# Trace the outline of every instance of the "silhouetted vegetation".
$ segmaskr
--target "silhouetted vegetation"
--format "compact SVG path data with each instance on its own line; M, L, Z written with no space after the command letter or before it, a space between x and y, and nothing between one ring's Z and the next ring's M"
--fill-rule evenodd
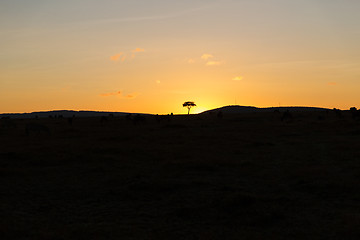
M163 122L167 121L165 122L170 122L172 117L173 117L173 114L169 115L157 115L159 114L155 115L155 120L159 123Z
M26 123L25 129L26 135L30 135L31 133L40 135L41 134L46 134L50 135L50 131L48 127L42 124L36 123L28 123L27 125Z
M360 185L358 168L360 156L358 145L360 134L360 124L351 118L356 109L342 111L342 119L331 112L327 116L325 111L305 112L292 111L289 124L279 121L287 112L250 112L231 114L222 109L212 112L189 116L179 115L161 115L153 116L132 114L112 117L105 113L108 121L102 124L99 116L76 118L73 125L69 125L67 119L42 117L37 119L3 119L0 122L11 120L17 127L0 128L0 172L1 176L0 233L1 239L238 239L356 239L359 235L359 223L360 205L356 202L360 197ZM319 116L326 116L318 122Z
M68 117L67 120L69 125L72 125L73 123L73 121L75 117L73 115L72 117Z
M342 118L343 116L342 111L340 109L334 108L333 110L335 114L338 118Z
M109 119L105 116L103 116L100 118L100 122L103 123L107 122L108 120Z
M9 117L2 117L0 123L1 128L4 129L9 129L16 128L17 126L16 122Z
M292 121L293 119L293 115L288 111L290 110L288 110L284 112L281 118L281 121Z
M138 114L137 114L133 117L132 121L134 125L142 124L146 123L146 117L142 115Z
M360 119L360 111L359 109L358 111L356 107L351 107L350 110L352 117L352 118L357 120Z
M189 115L190 111L191 108L196 106L196 104L195 103L191 101L188 101L183 103L183 107L186 107L188 109L188 113Z

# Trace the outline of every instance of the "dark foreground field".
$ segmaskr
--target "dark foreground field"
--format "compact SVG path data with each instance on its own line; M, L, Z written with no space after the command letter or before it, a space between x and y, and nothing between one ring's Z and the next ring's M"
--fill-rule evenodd
M360 122L346 114L341 118L332 113L318 113L296 113L293 120L281 121L278 113L224 115L221 120L214 115L175 116L170 120L158 122L151 116L135 125L124 118L114 117L102 122L97 118L77 118L71 126L66 119L17 120L0 128L0 239L360 239ZM49 127L50 133L43 131L25 133L25 124L34 122Z

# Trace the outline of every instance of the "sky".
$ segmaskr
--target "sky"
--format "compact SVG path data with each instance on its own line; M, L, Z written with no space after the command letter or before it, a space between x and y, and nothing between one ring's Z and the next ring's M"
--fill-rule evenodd
M187 113L187 109L181 106L186 101L193 101L198 105L192 111L193 113L228 105L238 105L264 107L281 106L309 106L347 109L354 106L360 108L360 1L356 0L161 0L61 0L0 0L0 113L7 113L58 110L85 110L131 112L161 114L176 113Z

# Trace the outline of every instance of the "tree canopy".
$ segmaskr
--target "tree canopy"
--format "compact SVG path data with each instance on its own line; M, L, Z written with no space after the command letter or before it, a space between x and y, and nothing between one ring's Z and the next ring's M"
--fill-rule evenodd
M188 111L188 115L190 112L190 110L191 108L196 106L196 104L195 103L191 101L188 101L183 103L183 107L187 107Z

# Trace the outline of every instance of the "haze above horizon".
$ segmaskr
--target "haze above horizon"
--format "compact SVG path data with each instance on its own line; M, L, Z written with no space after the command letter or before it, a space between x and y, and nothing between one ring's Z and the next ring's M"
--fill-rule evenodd
M181 104L186 101L193 101L198 105L191 111L195 113L223 106L237 104L245 106L267 107L274 106L303 106L348 109L353 106L359 107L360 71L360 14L360 2L352 0L305 0L297 1L275 0L206 0L146 0L124 1L107 0L101 1L89 0L65 1L23 0L5 0L0 2L0 113L45 111L57 109L155 113L187 113Z

